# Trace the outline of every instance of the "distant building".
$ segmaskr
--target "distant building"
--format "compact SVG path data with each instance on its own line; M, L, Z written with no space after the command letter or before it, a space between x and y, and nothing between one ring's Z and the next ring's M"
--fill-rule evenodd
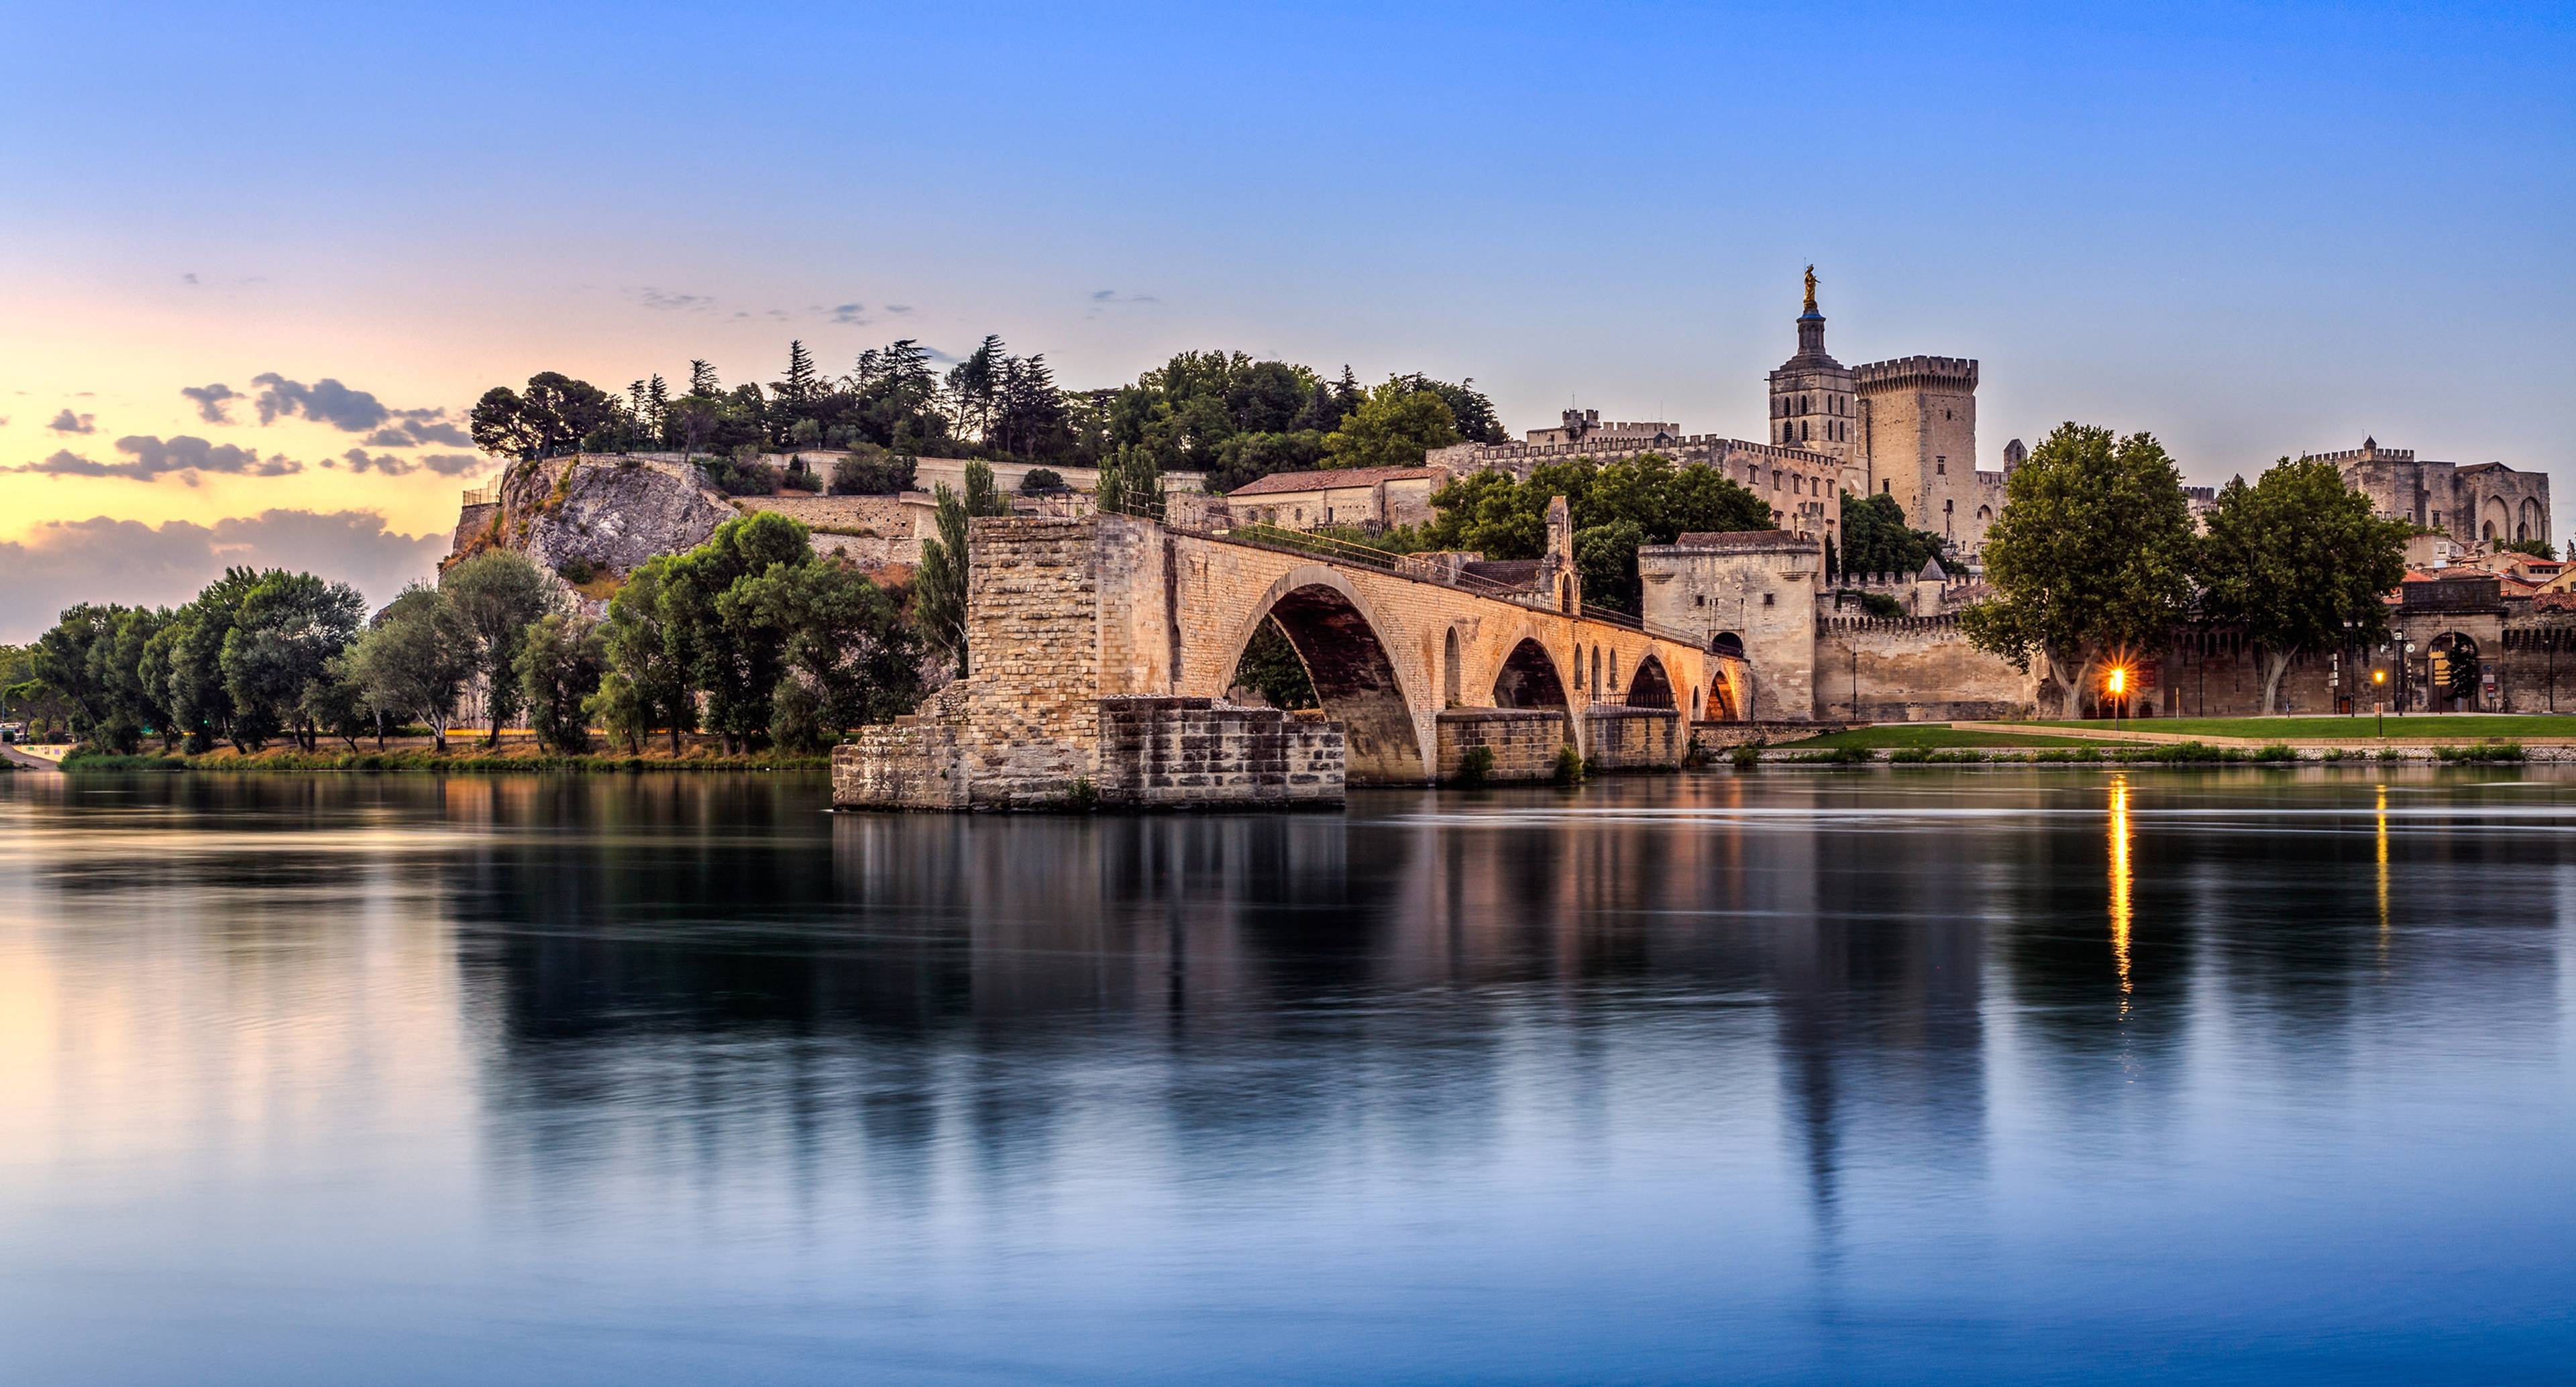
M1296 530L1345 525L1380 530L1426 522L1434 516L1429 497L1448 476L1438 467L1411 468L1357 468L1275 473L1234 489L1226 498L1228 509L1238 523L1265 523Z
M2005 477L2022 455L2018 439L2006 451L2006 472L1983 472L1976 469L1975 408L1978 362L1963 358L1912 356L1846 367L1828 352L1811 267L1803 313L1796 319L1797 351L1767 377L1770 418L1764 441L1685 433L1674 422L1602 423L1596 411L1565 411L1557 428L1531 431L1520 444L1463 444L1431 451L1426 461L1457 473L1497 468L1525 478L1542 463L1588 456L1603 462L1659 452L1680 465L1704 464L1745 485L1769 503L1779 528L1839 547L1839 493L1890 495L1903 508L1909 524L1949 539L1955 553L1973 556L2002 505Z
M2308 455L2336 466L2348 485L2369 497L2378 514L2442 532L2465 546L2551 540L2553 533L2547 474L2511 468L2499 462L2467 464L2418 458L2412 449L2384 448L2368 437L2359 449Z

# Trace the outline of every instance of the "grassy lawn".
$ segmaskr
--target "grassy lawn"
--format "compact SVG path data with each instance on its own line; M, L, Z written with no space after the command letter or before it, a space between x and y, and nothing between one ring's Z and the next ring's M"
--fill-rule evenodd
M1917 747L1936 750L1964 748L2027 748L2119 745L2094 739L1957 729L1942 723L1884 724L1837 732L1779 745L1786 748L1825 750L1848 748L1888 750Z
M2121 723L2126 730L2193 736L2243 737L2264 740L2303 739L2358 741L2375 737L2374 719L2366 714L2358 716L2195 718L2152 718ZM2576 716L2518 715L2425 715L2387 716L2384 727L2389 738L2461 740L2576 737ZM2020 724L2035 727L2060 726L2107 730L2114 725L2106 720Z

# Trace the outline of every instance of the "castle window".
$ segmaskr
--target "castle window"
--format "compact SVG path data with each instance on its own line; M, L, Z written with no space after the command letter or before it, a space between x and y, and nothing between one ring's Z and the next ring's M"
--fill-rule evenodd
M1767 607L1773 606L1775 603L1776 594L1771 592L1766 591L1763 596L1763 605Z
M1936 457L1936 475L1946 475L1946 457Z
M1800 427L1800 438L1802 442L1811 437L1811 425L1802 423Z
M1890 494L1891 482L1888 480L1882 479L1882 494Z

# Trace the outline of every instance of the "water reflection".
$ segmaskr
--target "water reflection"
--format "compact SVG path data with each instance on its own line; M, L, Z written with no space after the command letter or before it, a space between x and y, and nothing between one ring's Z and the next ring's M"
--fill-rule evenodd
M1247 1361L1313 1378L1687 1376L1721 1345L1746 1372L1796 1379L1870 1378L1888 1353L1973 1378L2054 1377L2110 1352L2165 1353L2196 1305L2238 1329L2199 1335L2196 1363L2327 1333L2400 1348L2424 1317L2478 1310L2485 1361L2512 1367L2568 1348L2563 1321L2516 1314L2570 1284L2563 899L2576 899L2576 782L2477 772L1911 773L1618 780L1582 790L1370 795L1343 814L1088 819L825 815L819 782L791 777L187 779L0 788L0 1241L39 1250L48 1288L0 1280L0 1332L116 1286L130 1326L210 1314L207 1286L254 1285L298 1315L224 1303L244 1329L211 1366L169 1345L165 1380L227 1377L319 1336L424 1379L462 1343L536 1381L574 1335L629 1381L742 1376L1111 1376L1227 1377ZM55 1335L37 1367L118 1378L148 1333ZM441 1326L372 1308L393 1282L444 1307ZM745 1364L747 1322L794 1346Z

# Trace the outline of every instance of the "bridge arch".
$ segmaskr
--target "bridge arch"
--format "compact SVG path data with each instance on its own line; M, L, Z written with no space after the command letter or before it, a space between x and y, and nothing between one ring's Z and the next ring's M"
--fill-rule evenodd
M1631 675L1625 701L1628 706L1659 709L1675 709L1676 700L1672 682L1660 658L1650 651L1642 656Z
M1408 690L1385 633L1388 629L1367 600L1342 573L1325 565L1301 565L1277 579L1235 632L1224 668L1230 675L1262 620L1274 618L1304 665L1324 712L1345 726L1347 779L1352 783L1423 783L1431 778L1423 721L1414 715L1419 702Z

